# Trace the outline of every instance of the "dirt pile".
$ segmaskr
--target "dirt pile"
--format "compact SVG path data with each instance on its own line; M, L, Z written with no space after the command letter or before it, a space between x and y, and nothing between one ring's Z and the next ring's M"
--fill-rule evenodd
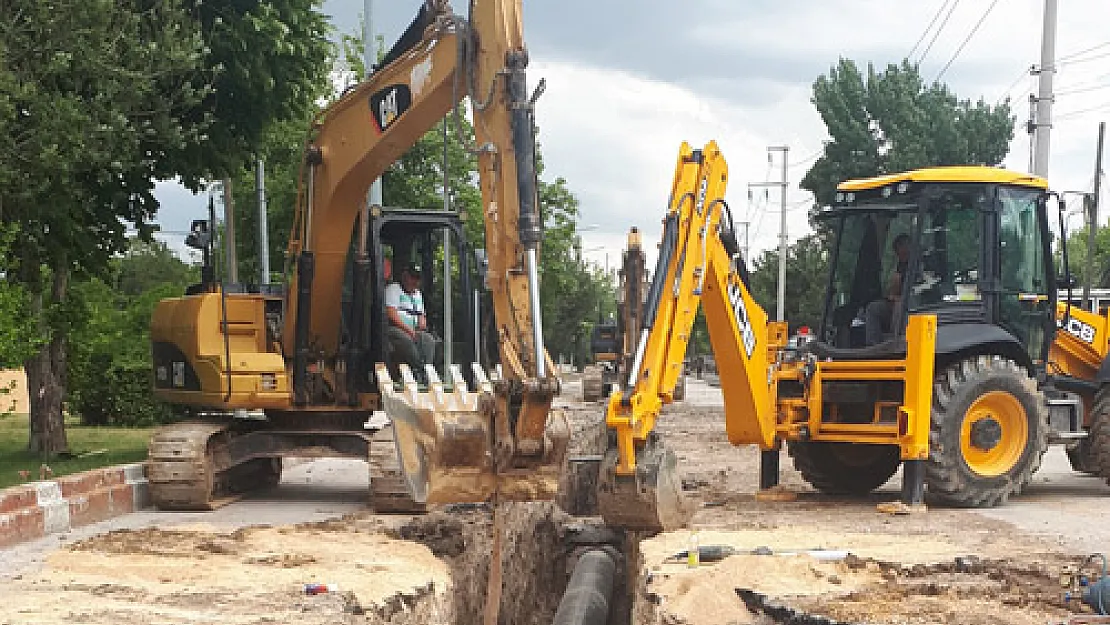
M368 532L366 523L350 520L281 528L255 527L224 534L205 527L170 530L148 529L111 532L76 544L51 556L41 572L12 581L0 588L0 623L87 623L95 625L124 622L191 624L218 622L232 624L296 622L305 625L341 623L446 624L453 622L450 579L446 565L422 545L393 539L380 532ZM307 583L335 584L339 592L306 597L302 586Z

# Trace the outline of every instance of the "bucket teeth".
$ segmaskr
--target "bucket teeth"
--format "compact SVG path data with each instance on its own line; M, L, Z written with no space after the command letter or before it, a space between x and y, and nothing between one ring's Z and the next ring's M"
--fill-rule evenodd
M464 503L485 501L497 491L505 500L528 500L551 499L556 493L569 430L564 415L553 410L548 431L550 439L545 452L507 470L497 471L492 460L497 437L493 431L496 407L504 402L494 400L493 386L487 373L476 362L471 365L474 384L469 387L458 365L448 366L447 375L451 387L448 391L433 366L426 367L427 390L421 391L410 368L403 363L398 367L402 384L398 387L384 364L379 363L375 370L383 408L392 422L401 469L415 501L419 503Z

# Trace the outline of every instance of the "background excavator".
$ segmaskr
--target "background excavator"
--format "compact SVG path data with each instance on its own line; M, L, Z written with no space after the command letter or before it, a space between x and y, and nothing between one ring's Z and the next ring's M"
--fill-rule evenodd
M614 386L618 384L622 374L630 369L639 335L649 284L646 256L642 246L642 236L637 227L633 226L628 233L626 247L622 254L622 262L618 271L617 318L599 322L591 331L591 351L595 365L586 368L582 380L584 401L590 402L609 397ZM681 401L685 394L686 378L684 374L679 376L672 394L672 400Z
M1082 406L1074 390L1084 388L1083 402L1106 405L1104 395L1085 383L1106 375L1107 323L1057 306L1049 214L1064 208L1043 179L989 167L940 167L841 183L834 203L819 215L832 242L824 316L815 340L788 349L785 322L771 322L752 298L726 202L727 165L714 142L699 151L684 144L680 152L656 267L634 360L626 381L610 396L606 418L611 440L599 476L598 503L609 524L654 532L684 524L691 510L683 498L674 459L652 428L679 372L697 307L703 304L724 398L727 437L733 445L756 444L761 448L760 487L777 485L781 447L784 442L804 480L827 493L865 493L885 483L902 466L902 504L910 509L926 499L957 506L995 506L1021 490L1038 466L1047 444L1110 440L1106 411ZM890 300L873 307L892 283L897 287ZM1100 472L1110 456L1095 454ZM1072 340L1077 333L1089 339L1085 347ZM885 320L874 312L883 307L890 311ZM1057 318L1067 333L1056 333Z
M210 509L246 490L276 483L283 456L343 456L375 460L371 480L376 502L385 507L461 501L550 499L555 493L569 435L565 418L550 406L560 384L542 341L537 267L543 222L537 206L533 106L540 92L528 93L520 0L470 0L468 15L456 15L445 1L428 1L374 74L323 111L314 122L304 155L297 209L289 246L288 289L281 295L241 292L216 280L211 272L185 296L160 302L151 321L157 397L191 410L196 418L160 429L151 440L148 473L154 503L163 509ZM416 140L459 105L469 96L478 157L489 271L476 277L457 214L368 206L367 187ZM429 311L430 328L442 338L441 351L423 386L387 349L384 292L389 263L421 267L424 293L441 308ZM492 381L477 363L479 351L470 281L482 279L490 291L502 374ZM377 434L365 426L376 411L384 411L393 425ZM199 221L193 239L201 247L211 229Z

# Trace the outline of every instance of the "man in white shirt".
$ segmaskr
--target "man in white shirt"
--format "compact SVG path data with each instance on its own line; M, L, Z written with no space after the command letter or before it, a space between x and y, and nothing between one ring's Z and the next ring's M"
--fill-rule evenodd
M392 347L393 361L398 364L408 363L418 381L426 381L423 365L433 363L435 354L436 340L433 335L427 332L425 310L422 295L419 289L420 277L419 268L410 265L404 268L400 274L400 281L389 284L385 291L386 312L389 324L387 337Z

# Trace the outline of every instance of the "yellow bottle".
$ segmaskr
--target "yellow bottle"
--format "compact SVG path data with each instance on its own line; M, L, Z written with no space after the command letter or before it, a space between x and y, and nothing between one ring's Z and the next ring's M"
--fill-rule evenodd
M687 560L688 568L697 568L700 564L700 552L697 531L690 533L689 543L687 553L688 553Z

